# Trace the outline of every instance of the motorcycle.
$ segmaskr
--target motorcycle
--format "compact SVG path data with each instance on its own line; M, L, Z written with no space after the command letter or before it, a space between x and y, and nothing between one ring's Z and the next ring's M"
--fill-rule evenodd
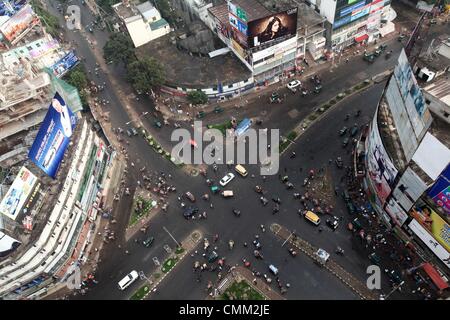
M344 250L340 247L338 246L335 251L336 254L343 255L344 254Z
M230 250L232 250L234 246L234 241L233 240L229 240L229 244L228 242Z

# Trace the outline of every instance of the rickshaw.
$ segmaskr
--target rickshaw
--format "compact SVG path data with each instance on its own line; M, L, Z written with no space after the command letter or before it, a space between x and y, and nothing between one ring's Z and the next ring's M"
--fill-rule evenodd
M218 186L214 185L212 186L211 187L211 191L213 194L217 194L220 190Z
M262 188L258 185L256 185L255 188L255 192L260 193L262 193Z

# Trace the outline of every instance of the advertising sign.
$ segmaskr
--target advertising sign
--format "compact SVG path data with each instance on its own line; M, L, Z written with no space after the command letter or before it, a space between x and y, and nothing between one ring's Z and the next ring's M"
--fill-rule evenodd
M76 65L79 61L79 60L74 51L71 51L68 53L51 67L52 72L55 76L60 78L61 77Z
M295 8L288 10L255 20L248 22L248 47L251 48L282 37L291 36L295 36L297 31L297 16L298 8Z
M368 166L368 176L375 189L377 195L383 206L391 191L391 187L398 172L389 157L385 149L378 131L377 121L377 117L375 116L372 123L371 133L368 139L368 148L367 152Z
M28 157L50 177L55 178L57 171L64 156L64 153L70 141L70 138L76 125L76 117L68 107L60 95L57 92L52 100L45 118L42 123L38 133L29 152Z
M44 42L39 44L39 48L38 46L33 46L34 48L30 51L29 52L29 56L30 54L31 58L35 59L50 52L59 47L59 44L57 40L53 39L54 40Z
M340 12L339 16L342 17L350 14L354 11L361 7L365 6L366 2L365 0L359 2L354 5L347 7L344 8L340 10Z
M389 201L386 204L385 209L392 219L397 225L401 227L407 219L408 218L408 214L401 208L393 197L391 197Z
M450 165L448 165L446 169L443 171L427 194L438 206L442 208L444 212L450 215Z
M29 29L39 22L39 19L32 9L30 5L26 5L18 12L13 16L5 23L0 27L0 30L6 39L11 42L16 38L22 34L25 30Z
M26 4L26 0L2 0L0 3L0 17L7 17L11 17L17 12ZM3 21L4 24L4 22L10 18L8 18ZM0 24L2 23L1 18L0 20Z
M450 253L431 236L430 234L420 223L413 219L408 226L427 246L450 270Z
M23 166L20 170L16 178L3 199L0 204L0 213L6 216L11 219L15 220L22 209L27 199L31 193L34 187L37 182L37 177L25 167Z
M427 132L421 142L419 146L414 154L412 158L415 163L434 181L437 179L444 169L448 166L450 157L450 150L439 140L434 136L431 133Z
M434 210L427 206L423 206L421 207L415 208L411 211L411 215L426 229L430 232L439 243L444 246L445 249L450 252L450 225L434 211Z
M396 188L393 192L393 196L396 198L398 203L407 211L411 209L413 205L419 198L427 188L427 184L410 168L408 167L405 171L397 184Z

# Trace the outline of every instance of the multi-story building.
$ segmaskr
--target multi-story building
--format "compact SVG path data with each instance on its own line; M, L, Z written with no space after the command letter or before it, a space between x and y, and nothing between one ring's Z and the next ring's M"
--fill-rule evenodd
M149 1L141 3L137 1L132 2L128 0L124 0L112 6L114 10L125 26L135 46L138 47L158 38L170 33L171 29L167 21L161 17L160 13Z
M447 123L437 116L432 116L433 109L429 105L413 74L405 53L402 51L397 64L385 88L374 117L368 130L358 145L355 158L356 162L361 161L364 165L358 167L358 171L363 177L364 186L374 208L380 216L410 247L415 248L426 262L431 262L432 268L427 264L427 272L437 286L445 289L445 275L450 275L450 204L448 200L448 194L450 186L450 131ZM442 275L441 279L435 275Z
M6 299L26 298L38 292L44 294L46 288L65 278L77 265L86 261L86 249L91 238L94 234L93 224L102 209L107 173L113 157L109 148L90 123L83 118L78 118L76 126L70 139L71 143L68 147L54 180L50 179L31 159L25 162L27 176L28 180L24 180L22 175L17 177L21 184L28 183L27 193L20 194L18 206L13 216L2 209L9 208L7 199L3 199L0 208L4 226L15 226L15 228L5 228L4 232L22 244L12 252L7 252L7 257L0 262L0 296ZM5 248L12 243L10 239L4 239L5 243L0 243L0 248ZM13 219L18 223L10 224L7 220ZM13 197L12 192L8 192L7 197ZM22 221L23 227L17 225Z
M255 83L261 85L278 80L289 75L295 71L298 60L304 58L308 49L316 60L322 56L325 42L324 33L324 19L305 4L290 0L276 1L264 0L234 0L224 4L212 7L208 9L213 21L213 30L220 38L252 73Z
M0 31L3 36L0 49L0 80L2 84L0 91L0 167L8 168L25 159L28 148L31 144L37 131L37 126L42 122L48 107L48 100L58 88L65 97L75 89L57 79L77 64L78 60L73 51L63 48L58 41L46 32L39 19L34 13L30 6L25 4L24 6L8 11L10 15L2 16L7 20L1 22ZM80 111L82 107L79 98L74 100L69 98L73 110Z
M344 48L355 43L372 42L380 37L394 31L395 27L390 18L390 0L305 0L327 19L326 28L327 30L326 35L328 46L332 49L338 52Z

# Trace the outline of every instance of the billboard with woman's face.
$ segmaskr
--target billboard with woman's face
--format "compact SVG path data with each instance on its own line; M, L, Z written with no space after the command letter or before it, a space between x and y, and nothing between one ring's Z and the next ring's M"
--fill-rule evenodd
M296 35L297 29L297 14L298 8L294 8L289 10L278 13L262 18L248 22L248 27L247 31L248 37L248 47L252 48L281 37Z

